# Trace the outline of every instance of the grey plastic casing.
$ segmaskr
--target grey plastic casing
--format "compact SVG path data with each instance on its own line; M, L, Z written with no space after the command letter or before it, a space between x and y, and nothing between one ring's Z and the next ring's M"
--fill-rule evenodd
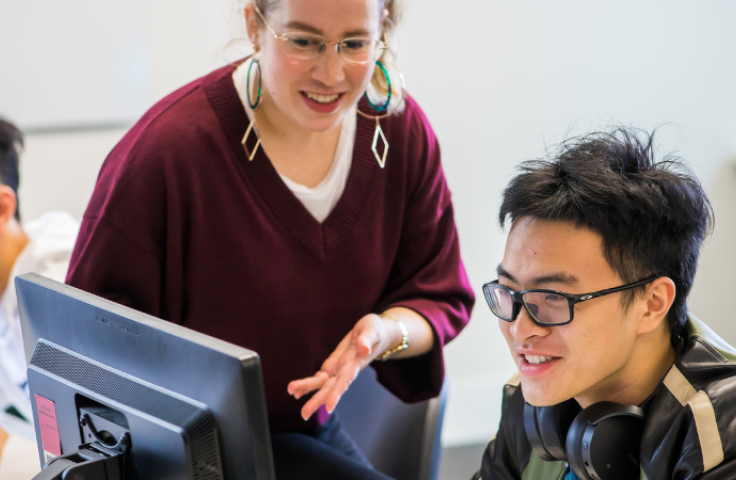
M129 424L132 444L131 457L137 479L182 478L181 471L191 478L216 478L254 480L275 480L264 390L259 357L255 352L154 317L32 273L15 278L26 359L29 364L29 383L40 458L43 464L44 458L35 399L36 389L56 405L62 454L71 453L79 447L81 438L78 405L80 395L124 413ZM191 462L203 456L209 459L205 468L192 466ZM222 472L217 473L218 461L212 461L212 447L219 451ZM199 438L199 451L193 451L191 442ZM161 461L161 471L155 467Z

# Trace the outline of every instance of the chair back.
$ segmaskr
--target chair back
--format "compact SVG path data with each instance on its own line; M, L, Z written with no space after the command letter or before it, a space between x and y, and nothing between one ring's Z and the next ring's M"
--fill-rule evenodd
M439 397L415 404L405 404L383 387L376 379L375 371L371 368L365 368L341 399L336 410L339 414L341 423L366 455L376 469L397 480L438 480L441 448L440 440L447 395L447 383L446 379Z

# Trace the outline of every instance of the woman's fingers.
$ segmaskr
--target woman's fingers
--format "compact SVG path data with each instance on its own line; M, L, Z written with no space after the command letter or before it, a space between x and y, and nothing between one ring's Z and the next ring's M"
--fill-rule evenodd
M288 384L287 389L288 393L298 399L309 392L322 388L325 382L332 376L326 372L321 370L311 377L293 381Z
M320 406L324 405L328 412L332 413L336 407L340 399L360 372L362 368L362 363L356 359L356 361L343 365L337 376L332 377L327 380L322 387L302 408L302 417L306 420L317 411Z
M311 377L297 380L290 382L287 388L288 393L298 399L304 395L315 390L322 388L327 380L331 377L336 376L340 368L344 365L354 360L355 356L355 350L352 339L352 334L348 334L343 339L338 346L323 364L321 370Z
M333 376L336 375L339 368L339 363L342 356L349 351L352 345L352 331L343 338L335 349L325 361L320 369Z
M322 388L318 391L306 402L301 411L302 417L305 420L309 419L317 410L322 405L332 386L336 382L336 377L330 377L325 383Z
M370 334L365 332L357 337L354 342L354 347L358 355L362 357L367 357L371 355L373 348L373 342L371 341Z
M323 404L329 413L333 412L342 396L360 372L375 356L386 335L380 317L372 313L362 318L355 326L340 342L323 364L320 371L311 377L293 381L289 383L288 390L297 399L310 392L318 390L305 404L302 409L302 416L305 420L312 416Z
M356 363L344 365L340 371L325 400L325 407L329 413L333 412L341 398L348 389L351 384L357 377L362 368L360 364Z
M371 314L361 319L356 325L353 330L353 346L360 357L368 357L375 353L374 351L380 342L381 338L378 328L377 321L380 322L380 318L376 315Z

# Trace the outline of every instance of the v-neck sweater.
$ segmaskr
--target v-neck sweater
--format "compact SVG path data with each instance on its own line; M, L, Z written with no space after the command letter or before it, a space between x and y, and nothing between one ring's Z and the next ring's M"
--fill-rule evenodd
M442 347L459 333L468 321L474 298L462 265L450 194L441 168L439 145L424 114L409 95L404 111L380 120L389 146L385 169L380 168L371 149L376 122L358 117L353 158L345 191L329 216L320 224L285 185L261 148L249 162L241 142L249 122L232 81L233 65L228 65L179 89L152 107L113 149L103 164L81 227L66 280L70 285L252 350L260 355L270 426L277 431L313 428L327 419L325 410L305 424L299 412L306 399L296 400L287 393L288 382L313 375L361 316L399 306L412 309L429 321L435 336L431 352L411 359L372 363L380 382L404 401L420 401L439 394L444 378ZM254 134L249 139L250 152L256 146ZM370 112L364 99L358 107Z
M343 121L331 167L326 175L319 184L311 188L296 182L280 173L280 177L290 190L302 203L309 212L320 222L324 221L338 202L344 190L352 161L352 155L354 148L355 131L357 120L357 114L354 106L346 114ZM253 60L252 56L236 68L233 74L233 81L240 100L248 117L248 121L253 123L255 130L258 134L258 124L254 122L255 114L249 104L248 93L248 76Z

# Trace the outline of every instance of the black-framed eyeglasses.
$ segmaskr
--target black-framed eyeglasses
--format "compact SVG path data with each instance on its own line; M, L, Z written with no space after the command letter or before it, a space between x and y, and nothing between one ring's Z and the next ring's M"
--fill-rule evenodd
M517 317L522 306L526 309L534 323L541 326L556 326L568 324L574 319L574 305L610 294L645 285L662 276L661 274L656 274L633 283L589 293L579 294L571 294L554 290L542 289L530 289L517 292L505 286L498 284L496 280L483 285L484 296L493 314L504 321L513 322Z

